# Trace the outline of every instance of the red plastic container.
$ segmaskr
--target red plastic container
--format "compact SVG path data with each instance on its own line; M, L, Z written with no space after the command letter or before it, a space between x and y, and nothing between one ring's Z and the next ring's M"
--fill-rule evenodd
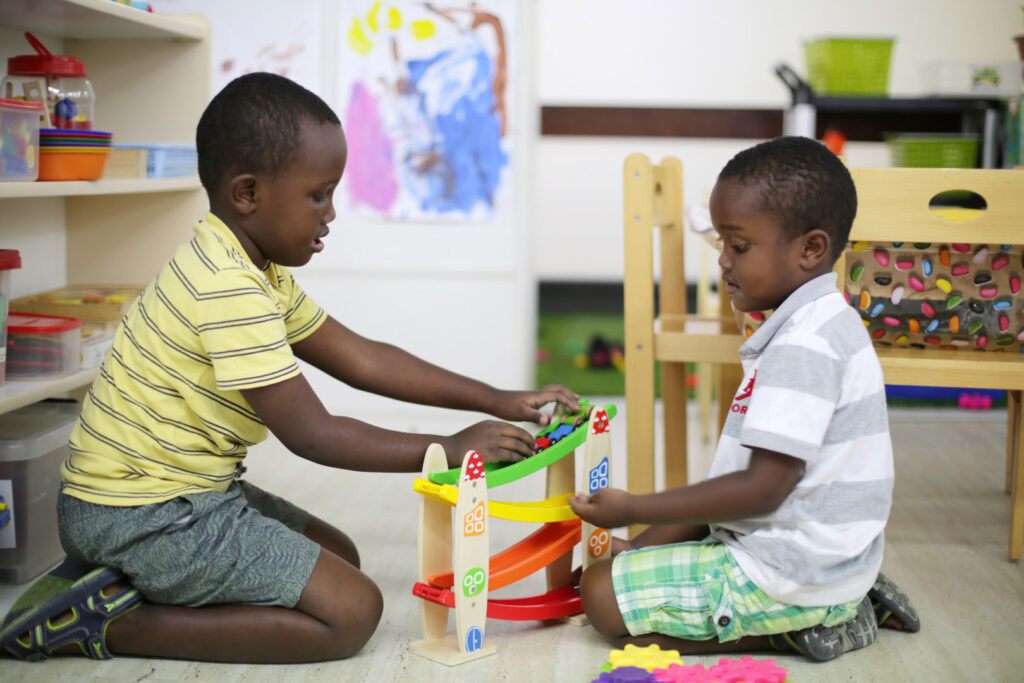
M81 367L81 329L83 322L78 319L37 314L10 313L8 326L6 371L8 379L27 380L46 380L76 371Z
M8 322L9 302L11 287L11 270L21 269L21 260L19 251L8 249L0 249L0 386L4 382L6 362L6 346Z

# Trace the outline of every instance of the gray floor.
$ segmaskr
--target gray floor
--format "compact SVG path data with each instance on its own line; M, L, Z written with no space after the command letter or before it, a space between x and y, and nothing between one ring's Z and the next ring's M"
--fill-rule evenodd
M1003 492L1005 415L1002 411L970 413L954 410L903 409L890 411L897 466L896 497L889 526L884 571L899 582L915 602L923 622L922 632L913 635L884 630L875 645L825 664L814 664L789 655L776 658L795 681L1024 681L1024 566L1006 560L1009 497ZM294 500L350 533L360 547L365 571L381 585L387 604L378 632L360 654L348 661L296 666L245 666L127 658L98 662L68 657L32 665L0 659L0 679L33 681L306 680L355 681L591 681L611 650L590 628L558 623L490 621L486 639L498 645L497 655L451 669L407 653L407 643L419 638L418 603L410 592L415 575L417 496L411 489L413 475L378 475L333 471L302 461L272 442L255 449L250 458L249 479ZM385 426L433 432L458 429L467 422L447 412L383 416L377 422ZM508 501L543 498L543 480L535 476L503 488L497 496ZM696 418L691 418L691 476L701 476L710 450L701 440ZM531 531L522 524L495 523L492 548L506 547ZM501 591L507 597L541 592L543 584L539 574ZM624 481L623 418L616 418L615 470ZM6 610L24 587L0 585L0 609ZM690 657L685 663L714 663L718 658Z

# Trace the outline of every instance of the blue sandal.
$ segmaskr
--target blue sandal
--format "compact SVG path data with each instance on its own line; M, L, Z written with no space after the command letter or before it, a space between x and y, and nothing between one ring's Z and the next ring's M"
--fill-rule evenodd
M110 622L138 607L142 599L135 587L127 586L108 596L103 596L102 591L114 583L125 580L125 575L117 569L102 567L86 573L70 560L65 560L62 564L38 580L13 606L4 621L0 635L0 646L15 657L26 661L43 661L58 649L72 643L77 644L83 653L94 659L108 659L112 656L105 644L105 634ZM55 626L51 621L69 612L73 615L70 620Z

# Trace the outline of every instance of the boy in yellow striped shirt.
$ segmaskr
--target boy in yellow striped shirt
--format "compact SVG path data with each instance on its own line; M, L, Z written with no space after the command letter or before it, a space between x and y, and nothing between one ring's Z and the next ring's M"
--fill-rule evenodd
M3 647L16 656L33 660L68 651L105 659L112 653L217 661L292 662L345 658L359 651L375 630L383 609L381 591L361 570L357 548L343 531L238 478L247 449L272 433L298 456L329 466L362 471L417 472L428 444L442 443L453 467L470 448L489 461L519 460L532 454L533 438L527 431L502 421L485 420L450 436L394 432L327 412L300 371L299 358L351 386L405 401L483 412L505 420L548 422L539 409L553 400L577 411L577 396L561 385L534 391L504 391L436 367L393 346L362 337L329 316L301 291L287 268L303 265L322 249L335 213L332 200L346 163L347 147L339 119L319 97L285 78L257 72L234 80L211 101L196 127L200 178L209 197L210 211L127 314L85 403L72 437L58 506L61 538L70 560L38 583L10 612L0 636Z

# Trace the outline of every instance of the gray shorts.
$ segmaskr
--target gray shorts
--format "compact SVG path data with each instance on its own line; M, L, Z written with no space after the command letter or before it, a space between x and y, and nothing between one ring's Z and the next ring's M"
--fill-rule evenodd
M116 567L130 577L133 584L149 602L193 607L212 604L243 604L294 607L310 578L321 548L302 534L310 515L299 507L245 482L235 480L223 494L217 491L183 495L165 502L132 507L98 505L61 494L58 500L58 520L61 542L69 557L80 564Z

